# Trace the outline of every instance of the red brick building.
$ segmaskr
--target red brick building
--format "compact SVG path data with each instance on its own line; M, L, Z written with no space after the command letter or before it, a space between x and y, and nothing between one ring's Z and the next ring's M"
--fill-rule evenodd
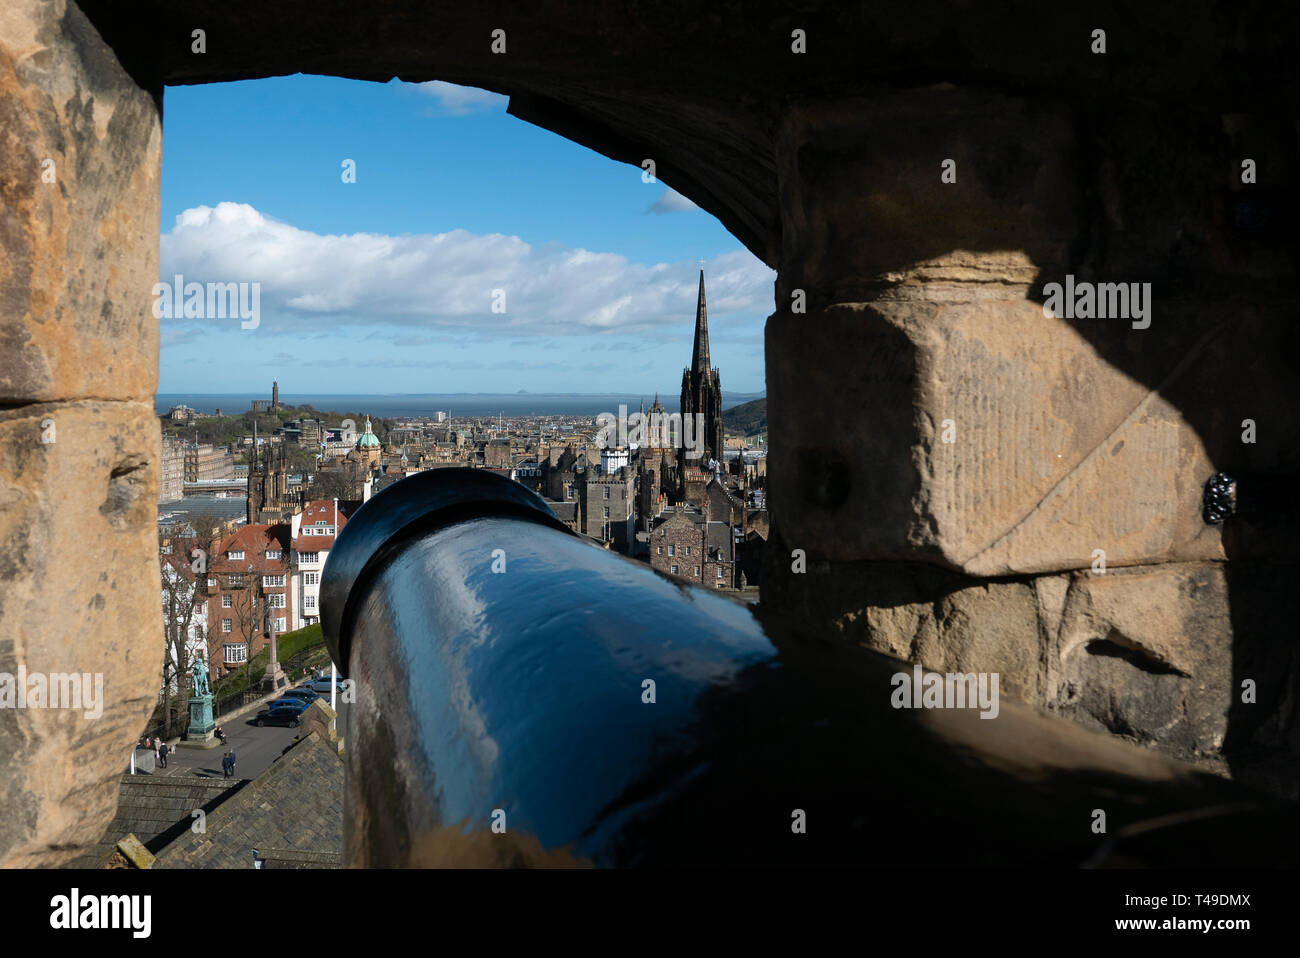
M214 644L220 641L222 650L219 664L223 673L239 667L269 643L271 627L279 634L289 631L294 605L290 555L290 526L286 523L247 525L215 542L209 557L207 582L208 600L208 622Z

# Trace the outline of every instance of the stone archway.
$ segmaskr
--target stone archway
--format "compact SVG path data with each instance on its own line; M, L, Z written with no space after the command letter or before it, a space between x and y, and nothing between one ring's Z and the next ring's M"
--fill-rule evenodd
M1287 38L1266 17L1222 1L1190 13L1171 3L1115 12L1066 8L1049 23L1025 0L988 12L936 4L754 4L703 13L692 3L616 10L603 3L465 4L286 2L248 11L219 3L11 0L0 17L0 596L0 667L104 673L108 700L101 720L0 711L0 751L14 758L0 783L0 864L47 864L67 857L111 815L118 756L153 705L149 661L159 651L154 523L158 338L147 295L157 276L162 86L305 72L469 83L511 95L511 113L635 166L654 159L659 177L709 211L779 274L766 337L775 543L764 576L764 603L831 633L943 669L999 671L1015 695L1186 758L1235 761L1233 743L1275 756L1291 742L1296 660L1279 636L1295 539L1270 505L1219 527L1200 520L1201 487L1212 472L1294 470L1300 426L1286 383L1295 370L1294 255L1284 232L1296 209L1297 140L1285 107L1299 91L1282 81ZM1043 287L1071 275L1084 282L1153 284L1151 325L1044 316ZM1235 691L1246 677L1259 682L1257 707L1243 706ZM811 561L802 577L781 556L798 547ZM1241 443L1242 419L1260 423L1257 443ZM1242 160L1257 161L1258 183L1242 183ZM1096 27L1107 28L1107 52L1092 53ZM505 30L505 53L491 51L496 29ZM1115 692L1091 701L1079 684ZM1109 572L1092 574L1101 549Z

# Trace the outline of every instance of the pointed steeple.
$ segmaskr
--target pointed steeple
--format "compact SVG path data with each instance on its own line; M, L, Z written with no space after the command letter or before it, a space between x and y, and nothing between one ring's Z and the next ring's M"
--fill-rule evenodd
M692 365L692 373L707 373L710 368L710 363L704 279L703 268L700 274Z

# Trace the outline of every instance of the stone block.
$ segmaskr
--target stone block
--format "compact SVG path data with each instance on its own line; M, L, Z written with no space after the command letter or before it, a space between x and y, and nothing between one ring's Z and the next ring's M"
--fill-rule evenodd
M0 14L0 400L29 403L77 399L152 399L158 376L158 321L152 316L152 287L158 280L159 181L161 137L158 103L135 83L75 4L59 0L9 0Z
M87 674L102 693L98 709L0 708L0 753L7 757L7 772L0 780L0 866L56 865L96 841L114 811L120 775L156 701L163 656L155 511L157 484L155 455L160 427L150 403L50 403L0 411L0 673Z

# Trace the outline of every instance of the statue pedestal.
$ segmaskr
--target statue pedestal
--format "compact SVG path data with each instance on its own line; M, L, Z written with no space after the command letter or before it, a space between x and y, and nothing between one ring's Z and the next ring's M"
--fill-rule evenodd
M262 681L262 687L267 692L278 692L289 687L289 681L278 661L273 661L268 666Z
M210 694L192 696L189 702L190 720L187 736L188 740L204 741L212 738L215 727L212 711L212 698Z

